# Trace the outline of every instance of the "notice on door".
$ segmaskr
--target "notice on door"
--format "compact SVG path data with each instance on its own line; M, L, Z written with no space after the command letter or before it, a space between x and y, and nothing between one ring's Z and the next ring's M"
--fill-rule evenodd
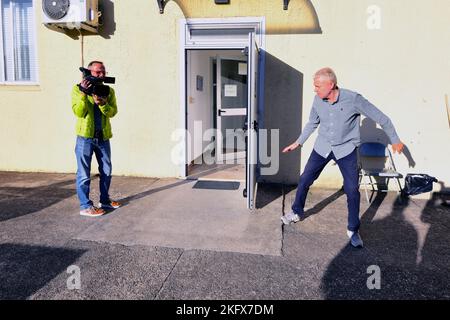
M247 63L239 63L238 66L238 74L241 75L247 75Z
M225 85L224 90L224 96L227 97L237 97L237 85Z

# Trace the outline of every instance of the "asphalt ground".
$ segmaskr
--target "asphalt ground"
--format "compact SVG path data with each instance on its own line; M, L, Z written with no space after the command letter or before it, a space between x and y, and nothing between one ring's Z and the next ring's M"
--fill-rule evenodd
M311 189L307 202L307 219L284 227L278 218L288 211L296 190L291 187L279 185L258 185L257 210L247 212L241 190L205 190L192 188L193 181L123 177L113 177L111 196L123 202L124 206L102 217L92 218L79 216L74 174L62 174L0 172L0 299L61 300L93 300L116 299L180 301L185 300L284 300L288 301L338 299L351 300L406 299L450 299L450 208L439 200L400 199L395 192L378 194L370 205L361 197L361 234L365 245L362 250L351 247L345 232L347 215L345 194L339 190ZM98 194L97 179L92 180L93 201Z

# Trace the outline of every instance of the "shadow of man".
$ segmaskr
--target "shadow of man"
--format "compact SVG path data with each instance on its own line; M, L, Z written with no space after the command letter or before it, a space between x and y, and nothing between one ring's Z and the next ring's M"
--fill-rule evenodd
M377 123L369 118L364 118L361 123L360 130L360 135L361 143L372 142L380 143L386 146L390 145L390 140L385 131L377 127ZM366 168L383 170L386 166L386 159L381 158L359 157L360 165ZM395 179L383 177L377 176L379 177L370 177L375 179L376 186L376 190L388 190L388 184L391 180L395 180ZM410 151L405 144L402 152L407 159L409 167L413 167L414 168L416 164L412 156ZM369 199L371 199L374 194L373 191ZM393 161L394 163L394 154L392 154Z
M375 142L380 143L387 146L390 142L389 138L386 133L382 129L378 128L376 122L369 118L364 118L361 123L360 130L360 135L361 143L371 142ZM385 159L379 158L372 159L370 158L360 157L359 161L363 167L367 168L378 169L382 169L386 167ZM388 180L384 177L373 177L376 182L377 190L387 190L387 186ZM372 198L373 192L371 196Z
M421 259L419 266L418 275L421 279L423 296L427 298L440 299L450 299L450 283L449 279L450 269L450 208L440 201L440 194L435 192L425 206L421 214L421 221L429 225L429 227L422 250Z
M385 145L389 145L390 141L384 130L378 128L376 122L369 118L364 118L361 123L360 130L360 138L362 143L367 142L376 142L381 143ZM402 153L408 160L408 166L413 169L416 165L416 163L412 156L410 150L405 144Z
M418 287L416 258L418 249L418 235L415 229L405 218L405 210L410 203L407 199L402 201L399 195L394 201L391 210L387 215L380 219L375 219L376 214L384 215L382 204L386 197L386 193L380 192L363 215L361 219L361 234L366 246L359 250L347 245L341 251L330 263L322 279L321 289L326 299L395 299L416 298L420 289ZM373 279L372 275L378 277L379 287L371 285ZM376 268L380 273L371 273L372 268Z

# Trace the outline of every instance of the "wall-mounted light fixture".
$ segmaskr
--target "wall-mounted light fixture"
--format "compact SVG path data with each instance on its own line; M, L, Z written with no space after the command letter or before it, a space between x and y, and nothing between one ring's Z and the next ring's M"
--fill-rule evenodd
M164 13L164 7L165 5L164 0L157 0L158 5L160 14Z
M166 0L157 0L157 2L159 9L160 14L164 13L165 1ZM214 0L214 3L217 4L230 4L230 0ZM283 0L283 8L284 10L288 10L289 0Z

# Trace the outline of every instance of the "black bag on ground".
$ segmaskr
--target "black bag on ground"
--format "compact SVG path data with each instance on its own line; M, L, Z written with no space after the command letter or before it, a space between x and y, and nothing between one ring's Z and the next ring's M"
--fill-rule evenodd
M405 186L402 193L407 196L420 194L432 191L433 187L433 182L439 181L434 177L430 176L426 174L407 174L405 178Z

